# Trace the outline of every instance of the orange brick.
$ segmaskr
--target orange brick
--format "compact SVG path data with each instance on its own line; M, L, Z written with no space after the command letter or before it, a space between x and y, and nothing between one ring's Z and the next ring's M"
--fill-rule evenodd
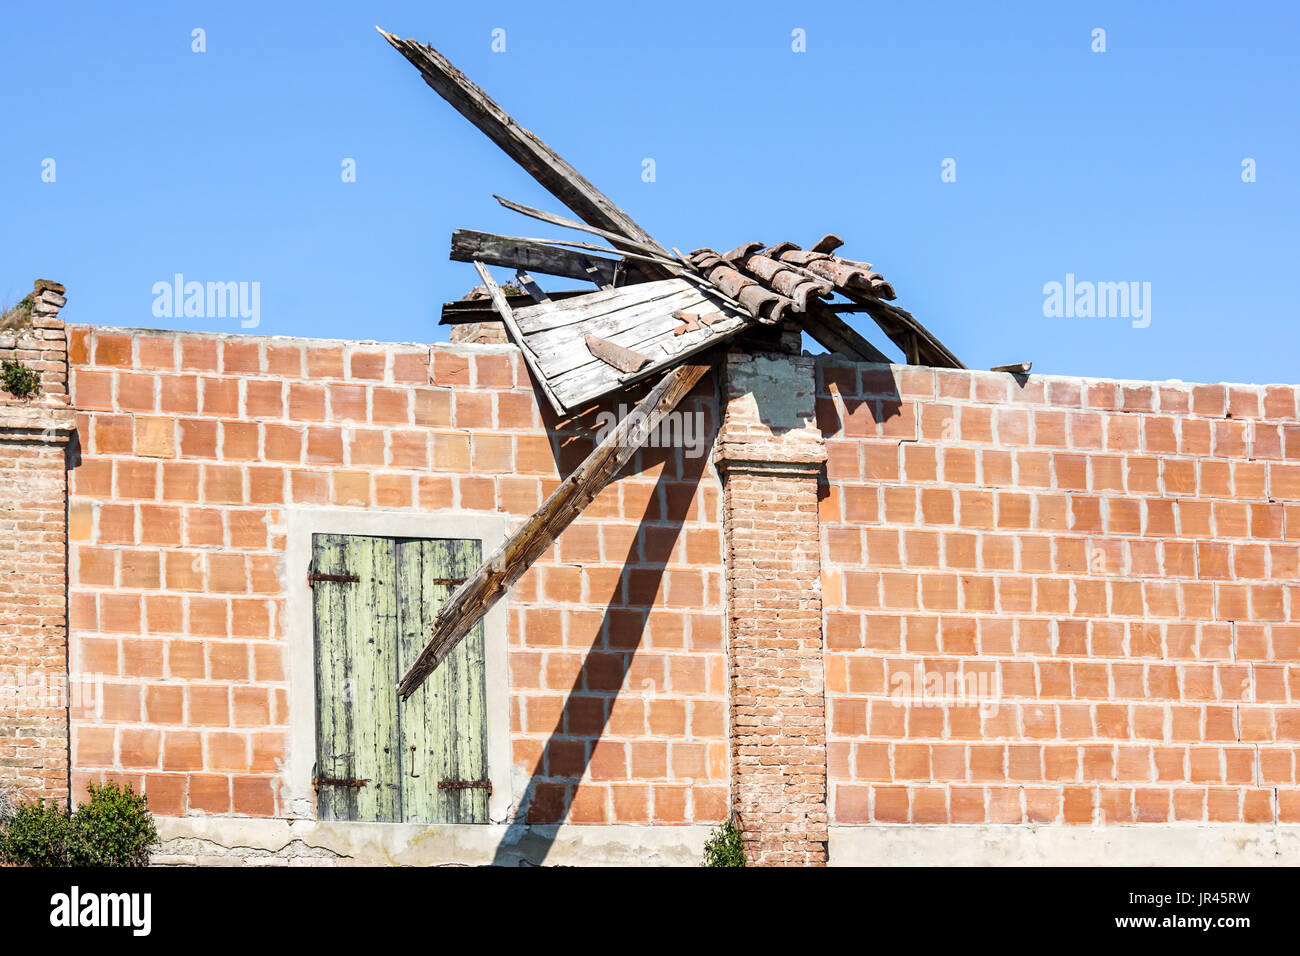
M204 685L190 685L186 690L188 701L188 721L193 726L228 726L230 722L229 693L225 685L208 686Z
M163 769L170 771L193 771L203 769L202 738L201 733L190 731L168 730L163 735Z
M259 817L271 817L275 815L275 778L260 776L234 776L232 780L231 812L238 816Z
M371 475L367 472L337 470L331 474L331 501L336 505L367 506L371 504Z
M189 779L189 807L193 810L220 815L231 813L230 778L224 775L214 774L192 774Z

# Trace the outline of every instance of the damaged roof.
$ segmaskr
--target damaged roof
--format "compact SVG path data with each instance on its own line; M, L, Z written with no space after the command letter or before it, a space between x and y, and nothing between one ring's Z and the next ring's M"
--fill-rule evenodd
M658 424L710 370L722 352L715 347L754 327L793 323L830 351L858 361L889 362L886 356L840 315L866 313L911 363L961 369L962 363L909 313L894 304L896 291L869 263L834 255L844 241L829 233L806 250L792 242L749 242L724 254L703 247L688 255L660 243L530 130L526 130L432 46L379 31L418 70L425 82L577 216L576 220L495 197L504 206L530 218L582 234L566 239L538 239L458 229L452 236L451 259L472 263L495 311L520 350L539 389L561 416L647 376L658 375L658 382L549 496L439 608L429 641L398 684L398 693L407 698L495 603L622 468ZM443 322L481 321L489 313L481 297L445 305ZM581 281L584 289L546 292L536 273ZM488 271L489 264L514 269L515 277L505 288Z

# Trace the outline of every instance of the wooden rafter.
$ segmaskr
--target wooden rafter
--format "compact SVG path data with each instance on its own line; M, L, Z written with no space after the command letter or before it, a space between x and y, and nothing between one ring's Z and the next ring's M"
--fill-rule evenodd
M967 367L931 333L906 310L872 296L845 290L844 295L862 307L881 329L904 353L908 364L922 364L934 367L963 369Z
M443 303L441 310L441 324L448 325L467 323L478 323L500 318L490 298L480 299L464 299ZM549 293L552 301L581 297L590 294L590 289L556 291ZM507 294L507 302L513 309L525 307L533 303L532 298L523 292L512 295Z
M796 314L796 318L809 335L830 351L839 353L851 359L867 362L889 363L889 358L844 321L829 307L823 303L809 299L806 311Z
M646 281L646 277L635 264L582 251L562 248L545 241L516 237L510 237L470 230L459 229L452 236L450 258L456 261L471 262L476 260L491 265L525 269L550 275L589 281L601 286L611 286Z
M538 182L588 225L625 237L635 244L652 247L665 256L669 254L638 224L536 135L521 126L479 87L473 83L442 54L431 46L409 39L404 40L379 29L384 38L419 70L426 83L513 159ZM654 278L665 278L670 274L647 262L643 268Z

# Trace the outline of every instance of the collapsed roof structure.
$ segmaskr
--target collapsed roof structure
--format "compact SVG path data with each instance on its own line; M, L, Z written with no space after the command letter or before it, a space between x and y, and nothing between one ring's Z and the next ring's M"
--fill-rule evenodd
M578 221L496 197L502 205L531 218L605 240L606 247L582 239L560 240L512 237L460 229L452 236L451 259L473 263L489 298L447 304L443 322L480 321L489 310L499 316L542 392L560 417L572 414L595 400L658 374L657 383L533 514L444 603L433 621L431 638L397 686L400 696L409 697L455 646L631 458L658 424L715 364L723 345L746 331L792 322L830 351L858 361L887 363L891 360L840 316L865 312L911 364L950 368L966 367L928 329L895 303L895 289L867 263L834 255L844 241L830 233L804 249L792 242L748 242L723 254L704 247L687 254L663 246L538 137L522 127L433 47L379 30L436 91L578 217ZM543 292L533 272L592 283L596 290ZM487 265L515 268L520 293L510 294L488 272ZM1028 372L1028 363L996 370Z

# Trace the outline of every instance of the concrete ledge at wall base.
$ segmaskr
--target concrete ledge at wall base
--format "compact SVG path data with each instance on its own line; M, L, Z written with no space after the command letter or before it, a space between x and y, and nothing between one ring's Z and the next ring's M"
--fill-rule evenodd
M829 866L1221 866L1300 865L1300 825L1196 824L1189 823L1091 827L992 825L959 825L831 826L829 833Z
M497 861L499 846L506 840L503 865L642 866L698 866L711 828L703 825L673 826L598 825L592 826L426 825L216 817L156 818L162 845L153 858L154 865L279 866L407 866L490 865Z

